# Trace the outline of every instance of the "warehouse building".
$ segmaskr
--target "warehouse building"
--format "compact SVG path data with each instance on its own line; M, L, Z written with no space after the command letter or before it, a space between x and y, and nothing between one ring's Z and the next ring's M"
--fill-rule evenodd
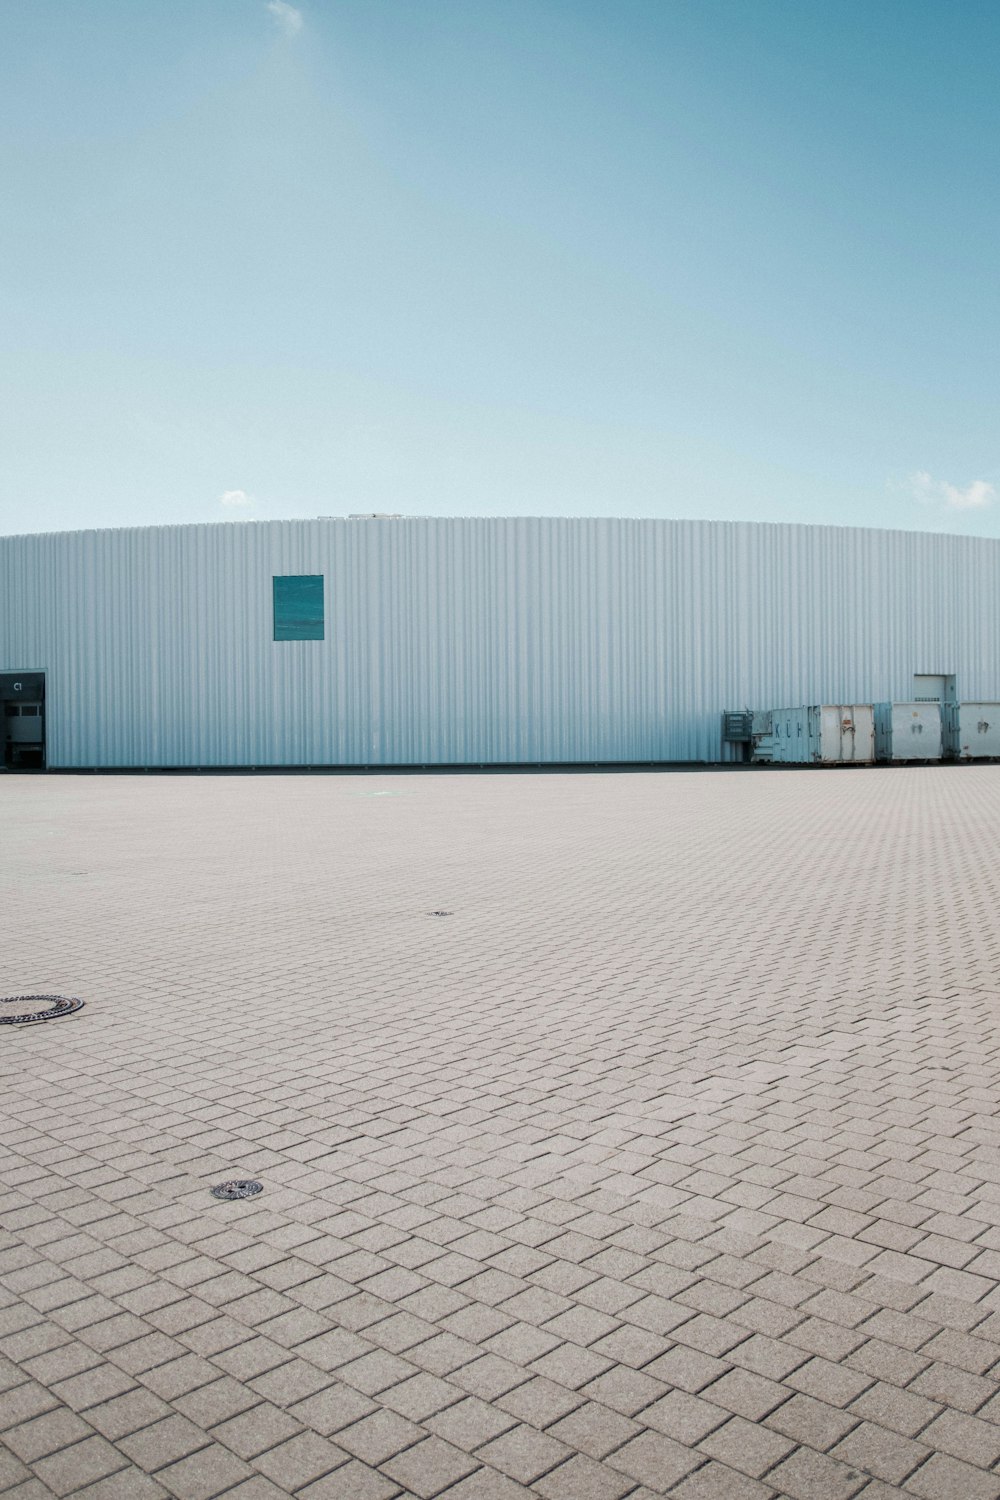
M352 517L74 532L0 538L0 698L6 767L91 768L474 765L560 763L713 762L741 757L721 736L724 710L788 704L874 702L955 692L963 699L1000 701L1000 541L945 535L789 525L639 520Z

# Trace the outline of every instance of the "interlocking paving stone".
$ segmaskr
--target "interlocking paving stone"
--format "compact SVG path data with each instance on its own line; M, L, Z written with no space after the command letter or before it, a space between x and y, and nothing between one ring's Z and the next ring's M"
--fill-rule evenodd
M477 1462L452 1445L433 1435L381 1465L384 1471L421 1500L430 1500L451 1485L470 1474L478 1467Z
M95 1435L44 1458L35 1461L33 1467L39 1479L57 1496L73 1495L86 1486L126 1467L126 1460L112 1445L99 1436Z
M312 1432L304 1432L258 1456L254 1461L256 1467L274 1482L291 1493L345 1464L351 1456L338 1444L332 1443Z
M158 1471L156 1478L178 1500L206 1500L231 1488L241 1480L253 1476L249 1466L219 1444L213 1444Z
M293 1491L312 1500L510 1500L522 1493L562 1500L773 1500L1000 1499L1000 852L1000 766L895 771L243 777L0 778L5 992L82 993L88 1008L47 1028L9 1029L0 1053L0 1486L16 1498L267 1500ZM257 1200L219 1204L207 1188L240 1175L265 1182ZM358 782L407 797L358 800Z
M670 1493L679 1500L772 1500L775 1490L769 1485L760 1483L713 1461L698 1470L672 1489Z
M544 1434L527 1425L521 1425L490 1441L477 1450L477 1457L516 1480L528 1484L571 1456L573 1450L565 1443L548 1434Z
M306 1500L392 1500L403 1495L400 1486L380 1472L353 1460L304 1488L298 1494ZM272 1486L275 1496L287 1493Z

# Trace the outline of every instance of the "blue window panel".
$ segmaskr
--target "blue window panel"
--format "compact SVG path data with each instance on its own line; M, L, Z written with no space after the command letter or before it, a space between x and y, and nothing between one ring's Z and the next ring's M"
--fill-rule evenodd
M293 575L289 576L273 576L274 641L324 640L324 575Z

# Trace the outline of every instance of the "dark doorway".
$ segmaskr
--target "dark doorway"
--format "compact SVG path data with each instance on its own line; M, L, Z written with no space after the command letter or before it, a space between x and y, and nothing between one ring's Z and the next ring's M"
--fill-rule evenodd
M0 673L0 735L2 742L2 765L8 770L41 770L45 768L45 674L40 672Z

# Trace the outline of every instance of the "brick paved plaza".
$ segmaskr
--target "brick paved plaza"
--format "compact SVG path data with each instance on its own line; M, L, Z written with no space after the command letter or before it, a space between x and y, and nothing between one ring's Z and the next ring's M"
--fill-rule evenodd
M0 1028L0 1491L12 1497L359 1500L447 1496L447 1500L864 1499L990 1500L1000 1496L1000 954L1000 766L886 770L388 776L0 777L0 992L80 995L83 1011L42 1025ZM255 1201L219 1203L208 1188L235 1176L264 1182Z

